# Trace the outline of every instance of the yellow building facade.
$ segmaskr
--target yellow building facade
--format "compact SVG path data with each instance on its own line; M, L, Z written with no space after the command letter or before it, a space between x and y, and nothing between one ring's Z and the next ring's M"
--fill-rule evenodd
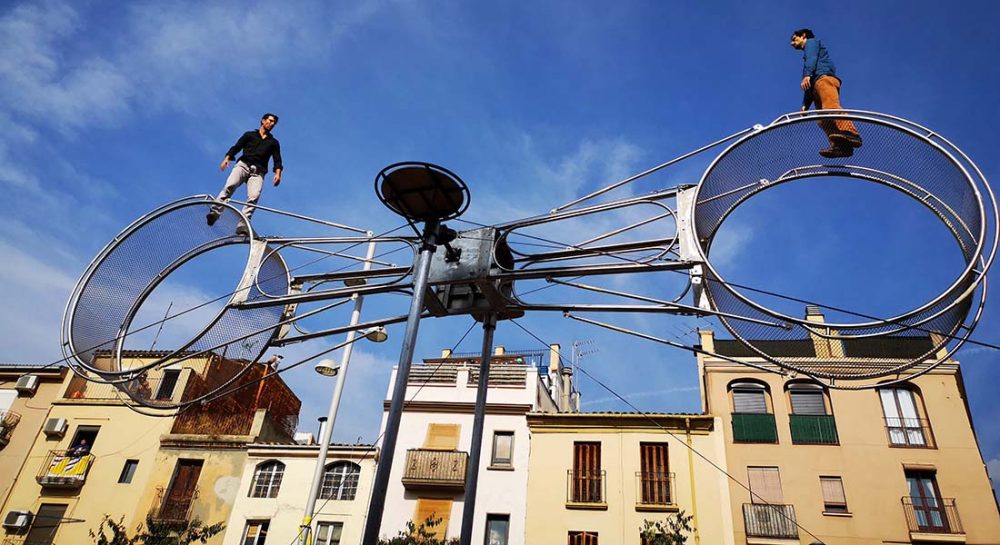
M1000 544L1000 517L971 422L958 361L949 361L929 372L905 382L867 390L829 389L802 377L761 370L709 356L698 355L704 410L721 418L728 470L740 481L729 483L735 544L804 544L849 545L931 543ZM913 338L888 349L862 344L838 346L824 352L885 362L927 352L924 340ZM750 361L767 369L778 371L735 341L716 339L711 331L701 332L701 345L706 351ZM777 343L769 348L776 355L817 362L822 351L806 340Z
M525 542L530 544L615 545L641 544L640 530L645 520L656 521L682 512L692 517L688 544L733 544L732 518L728 508L730 490L722 470L727 466L719 419L707 415L596 413L528 414L531 443L528 474L527 511Z
M0 538L3 545L91 543L90 531L96 529L106 514L132 530L148 516L159 522L182 523L198 518L209 524L228 520L246 460L246 446L255 441L291 440L300 403L277 376L263 381L240 399L225 399L170 417L145 416L129 408L113 386L88 382L70 373L66 375L39 431L34 436L2 509L5 515L13 511L28 513L26 525L5 526ZM195 387L217 365L240 365L213 355L191 359L152 375L148 384L155 399L177 401L191 398ZM162 357L165 353L136 353L128 355L143 362ZM252 369L243 380L249 382L267 370ZM210 543L223 543L221 532Z
M36 436L44 425L52 403L60 394L68 369L64 367L33 365L0 365L0 505L4 504L18 475L24 468Z

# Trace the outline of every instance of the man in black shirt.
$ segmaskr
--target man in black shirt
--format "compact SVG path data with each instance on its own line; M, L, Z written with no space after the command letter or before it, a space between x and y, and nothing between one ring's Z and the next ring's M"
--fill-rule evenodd
M266 174L269 160L273 157L274 168L273 186L279 186L283 169L279 142L271 135L271 131L278 122L278 116L267 112L261 119L259 129L245 132L227 152L220 166L220 170L225 171L238 152L242 152L217 199L223 202L228 201L237 187L244 183L247 183L247 203L241 210L248 219L252 216L261 193L264 175ZM221 214L222 204L215 204L205 218L209 226L213 225ZM238 225L236 231L238 235L249 235L248 227L241 221Z

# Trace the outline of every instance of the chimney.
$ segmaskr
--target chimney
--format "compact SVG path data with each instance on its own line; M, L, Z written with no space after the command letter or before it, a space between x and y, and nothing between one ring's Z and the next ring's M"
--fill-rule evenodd
M551 344L549 348L550 348L550 359L549 370L550 374L557 374L560 367L560 344Z
M571 398L573 369L568 367L563 367L561 370L562 384L560 406L560 412L572 412L572 402Z
M441 353L441 357L444 358L448 358L452 355L452 350L450 349L443 349Z
M505 354L505 347L501 345L499 345L495 347L494 351L494 355L501 356Z

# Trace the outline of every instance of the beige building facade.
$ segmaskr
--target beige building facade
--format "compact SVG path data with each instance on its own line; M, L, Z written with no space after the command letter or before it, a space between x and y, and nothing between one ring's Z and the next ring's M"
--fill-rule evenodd
M20 364L0 364L0 506L4 505L18 475L25 469L30 451L37 435L45 424L52 402L60 395L68 369L64 367Z
M640 530L644 521L661 521L682 511L691 518L692 531L687 542L696 545L733 544L732 518L727 509L730 491L722 470L726 468L724 445L719 420L711 416L681 414L578 413L574 414L530 414L528 420L531 436L528 488L528 504L525 542L530 544L613 545L641 545Z
M261 543L286 545L297 542L319 451L319 444L250 444L225 534L224 545L241 545L266 533ZM339 445L331 445L317 498L315 515L312 525L312 544L317 545L357 545L361 540L378 450L374 445Z
M157 522L182 523L198 519L210 524L228 520L245 463L247 444L263 440L291 440L300 403L277 376L234 396L170 417L147 416L130 409L113 386L87 382L69 372L64 379L40 430L32 439L22 467L2 508L5 515L15 510L28 514L25 525L5 525L0 540L4 545L90 543L89 531L96 529L106 514L132 530L149 516ZM155 399L176 401L191 398L196 387L216 365L240 365L216 356L187 359L184 364L162 370L144 384ZM129 353L140 361L162 357L167 353ZM243 380L252 381L266 370L252 369ZM220 533L209 543L220 544L223 537Z
M709 356L698 355L704 410L721 418L729 470L740 482L729 483L736 544L808 544L819 542L829 545L939 543L1000 544L1000 517L973 428L958 361L949 361L920 377L875 389L849 390L827 388L806 378L760 370ZM833 349L813 346L813 340L778 342L769 348L774 354L819 363L816 353L837 354L877 362L926 353L927 339L913 338L887 348L868 343L844 344ZM716 339L711 331L701 332L701 346L707 351L748 361L778 371L735 341ZM814 321L823 320L815 310Z

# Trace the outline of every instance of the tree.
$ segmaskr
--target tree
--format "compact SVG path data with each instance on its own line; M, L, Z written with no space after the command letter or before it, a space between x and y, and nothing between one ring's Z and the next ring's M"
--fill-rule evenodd
M458 545L460 539L456 538L449 539L436 537L433 529L444 520L441 518L437 518L429 517L418 525L411 521L407 521L404 529L399 531L396 537L379 539L378 545Z
M112 519L110 515L105 515L96 530L90 530L89 534L96 545L189 545L193 543L207 543L209 539L226 529L222 522L207 526L199 519L180 522L160 522L147 517L144 523L137 524L133 535L129 536L129 531L124 522L124 515L117 520Z
M640 534L645 545L684 545L687 541L687 534L693 530L689 523L693 517L685 514L683 510L669 516L663 521L655 521L645 520L640 528Z

